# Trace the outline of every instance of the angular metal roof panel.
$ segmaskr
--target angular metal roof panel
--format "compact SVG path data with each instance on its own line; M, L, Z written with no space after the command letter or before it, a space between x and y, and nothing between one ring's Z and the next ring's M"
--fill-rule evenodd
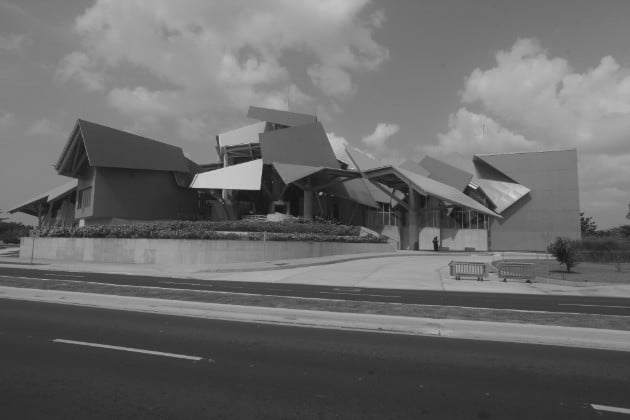
M429 172L428 176L432 179L451 186L461 191L465 189L473 176L474 175L427 155L420 161L419 165Z
M265 131L266 122L262 121L219 134L217 136L219 148L244 144L259 143L259 134Z
M368 186L369 182L362 178L352 179L339 184L334 185L323 190L338 197L354 201L366 206L374 208L378 208L378 204L371 193Z
M322 170L322 167L317 167L301 165L290 164L273 162L273 165L285 184L289 184L296 181L308 176L316 173Z
M419 174L394 166L389 166L382 168L377 168L364 172L364 176L377 182L381 179L389 178L399 183L409 183L414 189L420 193L430 195L447 202L471 209L496 217L501 217L494 212L450 185L444 184Z
M56 187L45 193L38 195L23 203L6 211L11 214L21 211L30 214L34 212L24 211L26 207L37 204L38 202L42 204L51 202L58 198L70 193L77 188L78 182L77 178L70 181L60 186Z
M346 148L346 152L353 162L355 166L358 170L363 172L369 170L376 168L390 166L385 164L378 161L364 152L358 149L354 148Z
M410 160L406 160L401 163L398 167L417 173L421 175L429 177L430 176L430 172L426 169L415 162Z
M321 123L305 125L267 132L260 134L261 150L262 158L265 164L278 163L284 163L311 166L317 166L333 168L339 168L339 164L337 160Z
M248 119L249 118L281 125L289 127L293 127L310 124L317 122L317 117L312 115L304 114L281 110L250 106L247 115Z
M178 147L98 124L79 119L77 122L90 166L103 167L182 172L189 172L187 160L184 155L182 149ZM57 164L57 170L60 170L59 165L65 155L69 150L68 144L74 140L74 130Z
M531 191L529 188L517 183L498 181L487 179L476 179L476 183L486 195L496 206L495 210L497 213L501 213L526 195Z
M262 159L259 159L198 174L194 178L189 188L206 189L220 189L243 190L260 190L262 177L263 165Z

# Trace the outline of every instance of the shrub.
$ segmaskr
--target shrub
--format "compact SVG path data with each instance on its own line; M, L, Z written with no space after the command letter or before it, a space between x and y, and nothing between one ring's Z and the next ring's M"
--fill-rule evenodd
M567 268L567 272L571 272L571 268L575 267L579 263L578 258L578 254L575 247L572 246L570 241L566 239L558 237L553 244L548 245L547 251L553 255L560 264L564 264Z
M311 221L296 221L274 222L250 220L213 222L205 221L179 221L126 225L93 225L82 227L54 227L39 231L39 236L46 237L118 238L177 239L229 239L285 241L351 242L382 243L387 242L387 238L382 236L359 236L360 228L355 226L350 226L327 222Z

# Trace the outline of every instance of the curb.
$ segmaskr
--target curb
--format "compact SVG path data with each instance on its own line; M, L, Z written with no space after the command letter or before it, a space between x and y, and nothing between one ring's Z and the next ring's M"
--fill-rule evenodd
M71 305L98 308L241 322L249 322L291 326L425 336L445 338L477 340L572 347L630 352L630 331L568 327L462 320L420 318L385 315L359 314L246 306L238 305L192 302L133 297L101 295L78 292L66 292L36 289L24 289L1 286L0 291L0 298Z

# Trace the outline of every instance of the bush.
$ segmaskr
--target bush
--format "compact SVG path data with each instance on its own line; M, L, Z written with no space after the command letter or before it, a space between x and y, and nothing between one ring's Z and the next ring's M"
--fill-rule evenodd
M360 228L355 226L349 226L326 222L312 221L297 221L273 222L253 220L211 222L205 221L180 221L126 225L94 225L82 227L55 227L41 230L35 233L42 237L116 238L178 239L219 239L293 241L344 242L386 243L387 237L359 236Z
M607 236L608 237L591 237L580 240L570 241L571 246L577 250L580 261L586 261L598 263L609 263L630 262L630 241L626 239Z
M548 246L547 251L548 252L553 255L560 264L564 264L567 268L567 272L571 272L571 268L575 267L579 263L578 258L578 254L576 248L572 246L571 241L563 238L557 237L554 243L553 243Z

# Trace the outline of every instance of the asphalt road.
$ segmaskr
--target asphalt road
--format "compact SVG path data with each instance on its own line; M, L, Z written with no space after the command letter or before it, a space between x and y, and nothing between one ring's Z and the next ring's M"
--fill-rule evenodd
M0 419L129 419L133 418L172 419L461 419L629 419L628 415L594 409L592 403L619 410L630 408L630 353L529 345L237 323L0 299ZM141 351L168 353L152 355Z
M549 295L536 295L415 290L364 288L357 288L279 283L266 283L212 280L202 280L113 274L70 272L4 267L0 266L0 277L25 277L42 279L79 281L118 285L148 286L169 289L199 290L268 295L361 301L407 303L428 305L457 306L479 308L512 309L522 310L630 316L630 298L598 297L584 297Z

